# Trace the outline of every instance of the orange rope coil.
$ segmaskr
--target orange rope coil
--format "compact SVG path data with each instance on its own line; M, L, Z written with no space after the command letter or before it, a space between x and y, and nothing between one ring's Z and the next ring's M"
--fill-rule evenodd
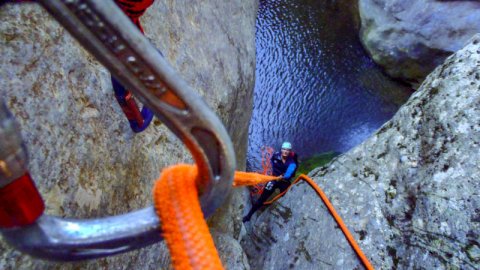
M202 212L198 198L197 181L199 181L197 167L193 165L182 164L166 168L155 184L153 193L154 205L162 223L163 236L169 248L174 268L178 270L203 269L223 269L220 259ZM265 204L270 204L285 194L291 186L301 180L306 181L318 194L332 215L367 270L374 269L368 259L363 253L341 218L336 212L329 200L317 184L303 173L293 183L289 188ZM256 173L235 172L233 187L251 185L280 179L280 177L269 176Z

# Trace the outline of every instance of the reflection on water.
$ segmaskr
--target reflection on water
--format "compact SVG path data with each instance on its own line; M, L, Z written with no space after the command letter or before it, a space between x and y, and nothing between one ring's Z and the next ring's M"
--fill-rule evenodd
M270 145L278 148L282 141L287 140L293 143L295 151L302 157L308 157L318 153L329 151L345 152L365 139L391 117L406 100L410 93L409 89L387 78L368 56L360 44L350 13L332 0L286 0L276 1L260 1L256 27L256 42L257 54L256 83L254 92L254 109L249 131L249 147L247 157L247 166L249 170L260 170L260 148L264 145Z

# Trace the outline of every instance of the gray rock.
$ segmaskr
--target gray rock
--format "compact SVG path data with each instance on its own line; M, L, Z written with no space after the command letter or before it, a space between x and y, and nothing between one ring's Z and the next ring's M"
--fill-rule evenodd
M436 67L444 61L446 57L463 47L473 35L480 32L480 2L476 1L399 0L398 0L359 0L359 8L361 20L361 40L365 47L376 63L383 67L389 75L409 82L417 86Z
M37 4L8 4L0 8L0 39L1 55L0 86L2 95L20 123L23 137L29 149L30 171L38 186L47 206L46 213L64 217L89 218L118 214L141 208L151 204L151 187L163 167L181 162L191 162L191 157L181 142L156 119L144 133L134 135L114 98L108 72ZM188 83L202 95L213 110L219 114L231 136L236 150L239 169L244 169L248 124L251 113L255 66L254 38L257 1L204 1L200 2L184 1L165 2L157 0L141 19L147 36ZM77 263L51 263L38 260L12 250L0 240L0 269L155 269L167 267L169 263L168 254L163 244L157 245L109 258ZM236 203L219 211L210 222L210 226L234 239L239 237L241 223L238 217L241 210L241 192L236 192L229 200ZM229 256L223 256L227 265L231 264ZM216 241L221 243L225 236Z
M246 255L243 251L242 247L237 239L234 238L227 234L212 231L212 235L214 236L216 248L221 251L219 255L222 261L223 265L225 269L234 270L250 270L250 266Z
M477 35L467 46L450 57L429 76L418 90L393 118L362 144L335 159L327 167L314 169L310 174L327 195L366 255L377 269L480 269L480 110L480 35ZM252 220L249 233L242 242L253 269L362 269L361 264L323 204L311 188L305 184L297 184L285 197Z

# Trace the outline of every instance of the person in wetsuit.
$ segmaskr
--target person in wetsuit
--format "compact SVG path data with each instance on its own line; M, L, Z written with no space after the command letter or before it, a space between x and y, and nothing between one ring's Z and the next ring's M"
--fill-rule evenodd
M271 181L267 183L261 195L257 201L253 204L251 209L245 217L243 217L243 222L250 221L251 217L263 204L272 194L277 188L282 192L286 190L291 184L291 181L296 172L298 165L298 158L296 154L292 151L292 145L288 142L284 142L282 145L281 151L274 153L271 159L272 171L272 176L282 176L282 180Z

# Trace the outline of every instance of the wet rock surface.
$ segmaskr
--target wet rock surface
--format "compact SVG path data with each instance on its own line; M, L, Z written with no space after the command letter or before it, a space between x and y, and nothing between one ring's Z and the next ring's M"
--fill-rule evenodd
M47 206L46 213L63 217L90 218L119 214L151 205L151 188L163 167L181 162L191 162L191 157L181 142L156 118L145 132L135 135L131 130L114 97L108 72L37 4L6 4L0 10L3 21L0 27L1 58L0 85L2 96L22 126L22 135L28 147L30 160L30 171L38 186ZM257 1L202 2L180 1L169 2L157 1L141 19L147 36L188 83L204 97L210 107L219 115L230 134L239 160L245 161L248 124L251 113L255 66L254 32ZM12 250L0 239L0 269L156 269L168 267L169 257L163 243L117 256L85 262L71 263L57 263L41 261ZM241 260L244 256L240 249L235 252L222 242L230 243L238 238L242 208L241 191L237 191L228 199L233 203L218 212L210 221L211 227L215 228L221 255L226 266ZM240 162L239 170L246 166ZM248 268L248 264L237 269Z
M359 9L361 20L361 31L360 36L365 47L376 63L385 68L386 72L392 77L407 81L417 85L436 67L444 61L446 57L463 47L472 36L480 32L480 2L472 1L398 0L359 0Z
M480 35L476 35L467 46L450 57L429 76L419 89L389 122L363 143L345 154L335 158L328 166L314 170L309 174L320 185L375 268L380 269L479 269L480 197ZM253 269L362 269L362 265L319 198L307 184L297 184L282 200L258 213L247 226L248 233L244 237L242 243Z

